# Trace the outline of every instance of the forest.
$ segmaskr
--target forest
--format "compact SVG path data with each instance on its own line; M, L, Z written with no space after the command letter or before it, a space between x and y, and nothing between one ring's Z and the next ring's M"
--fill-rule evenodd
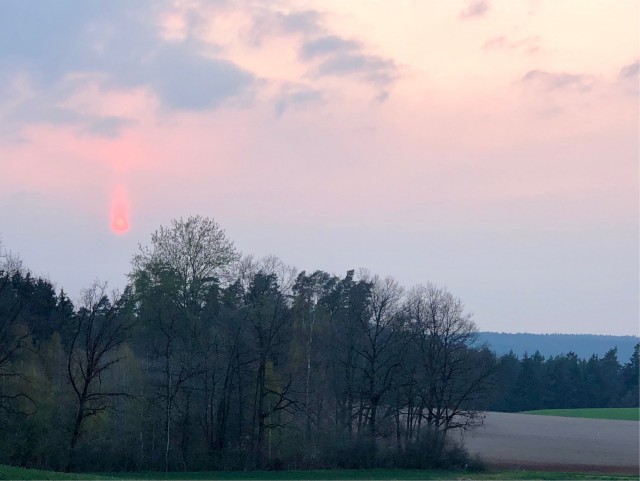
M159 228L132 258L127 287L118 293L100 282L86 288L75 303L48 279L32 275L15 254L0 251L0 464L70 471L302 469L307 468L403 467L412 468L464 466L474 462L446 435L456 429L470 429L482 423L484 410L514 412L545 408L638 407L639 345L629 359L618 359L615 347L601 357L580 358L573 352L546 358L536 352L520 357L512 353L500 356L475 342L479 331L460 298L432 283L405 288L391 277L381 277L364 270L350 270L340 277L323 271L301 272L272 256L261 259L241 255L223 230L212 218L188 217Z
M633 352L636 344L640 341L640 337L631 335L574 334L568 334L548 333L544 334L492 332L480 331L477 340L477 345L488 344L491 350L500 356L512 352L521 356L527 353L531 354L537 351L545 357L556 356L571 351L581 358L588 358L595 354L601 357L615 346L619 359L629 359Z

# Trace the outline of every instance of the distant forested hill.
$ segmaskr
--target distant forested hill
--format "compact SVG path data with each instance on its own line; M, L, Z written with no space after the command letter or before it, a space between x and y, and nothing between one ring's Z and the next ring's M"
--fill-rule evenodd
M614 347L618 347L618 360L622 363L627 362L632 355L635 344L639 342L639 338L634 336L622 336L579 334L545 334L513 333L479 332L478 344L487 343L491 350L495 351L497 355L502 355L507 353L511 350L520 357L526 352L532 355L537 349L544 357L555 356L573 351L581 358L588 358L595 354L601 357L609 350Z

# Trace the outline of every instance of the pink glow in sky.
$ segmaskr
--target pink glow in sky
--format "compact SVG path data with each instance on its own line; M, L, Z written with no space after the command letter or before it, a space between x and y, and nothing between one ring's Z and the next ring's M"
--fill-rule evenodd
M112 195L111 216L110 223L112 232L118 234L125 234L129 229L129 212L130 208L127 199L127 195L125 191L122 187L115 187Z
M395 276L405 285L430 281L442 284L464 300L482 330L639 334L638 178L639 4L634 0L576 2L572 0L377 1L373 0L237 1L40 2L25 0L0 6L0 235L6 247L20 254L32 271L48 276L73 296L98 277L122 288L138 243L147 244L152 231L176 217L200 214L216 218L245 254L275 254L302 270L324 269L337 274L360 267Z

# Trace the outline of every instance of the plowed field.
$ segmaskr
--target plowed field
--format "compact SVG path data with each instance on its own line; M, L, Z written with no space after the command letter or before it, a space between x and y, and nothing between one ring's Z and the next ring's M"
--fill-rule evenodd
M465 433L463 437L465 445L472 454L478 453L489 465L496 467L564 471L585 471L635 474L639 473L640 423L636 421L589 419L504 413L487 413L484 426L469 433Z

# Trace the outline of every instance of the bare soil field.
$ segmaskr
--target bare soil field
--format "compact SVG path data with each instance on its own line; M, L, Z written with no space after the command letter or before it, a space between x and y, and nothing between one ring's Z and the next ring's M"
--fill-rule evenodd
M479 454L491 467L563 471L573 471L630 474L639 474L640 422L634 421L591 419L490 412L486 414L485 425L462 436L465 445L471 454Z

